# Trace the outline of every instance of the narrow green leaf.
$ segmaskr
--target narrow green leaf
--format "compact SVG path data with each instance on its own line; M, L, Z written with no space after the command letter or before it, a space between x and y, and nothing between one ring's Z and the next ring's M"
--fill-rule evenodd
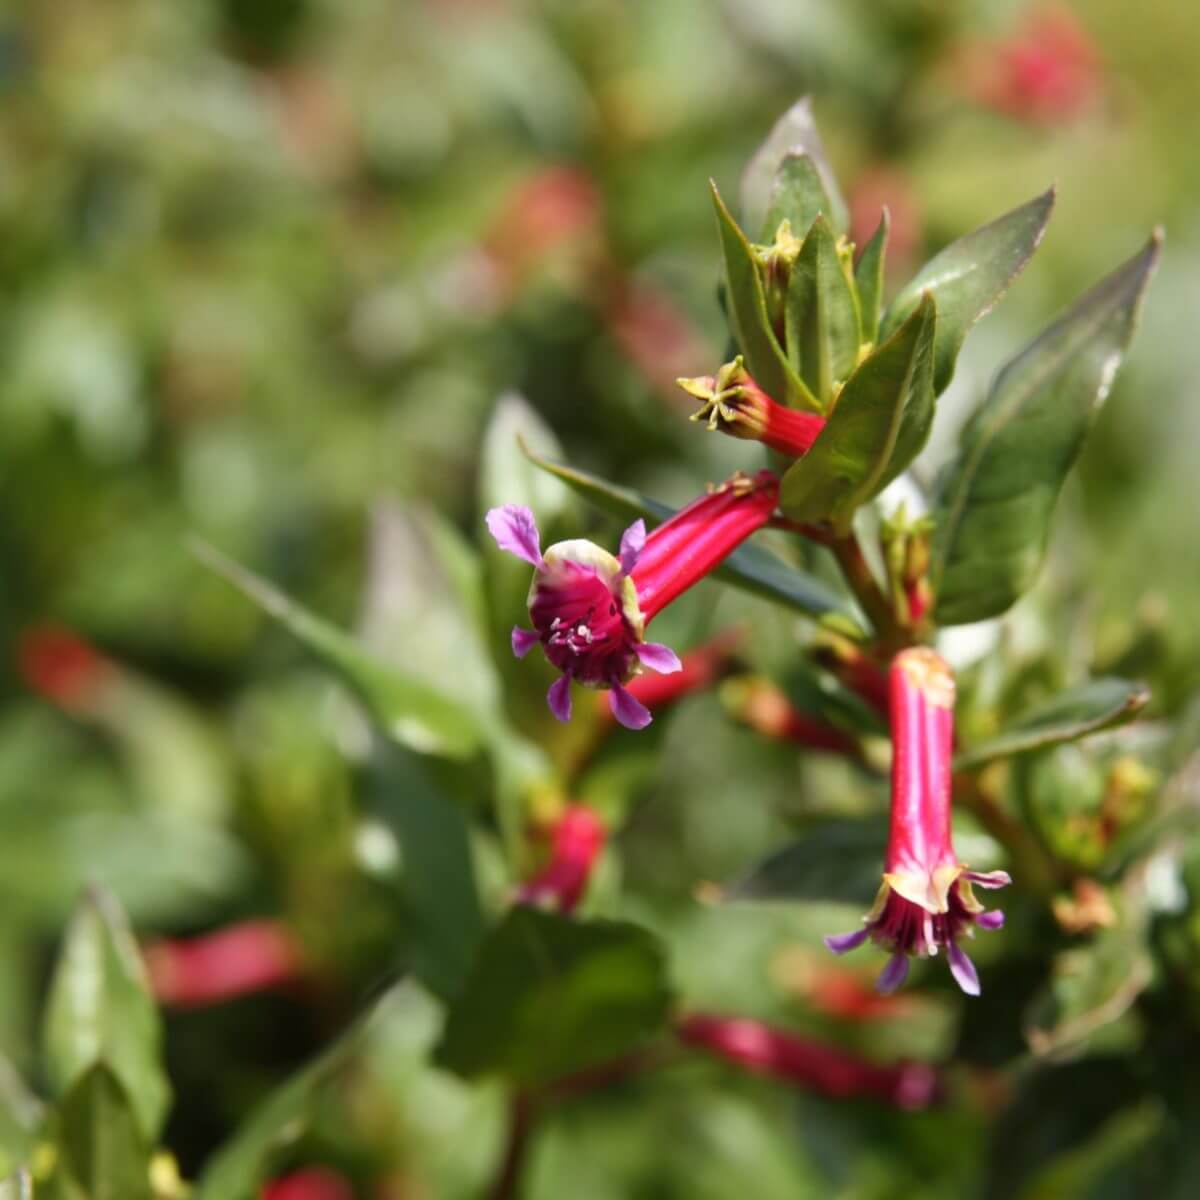
M726 299L731 327L752 376L763 389L780 402L821 411L790 364L771 325L760 269L750 244L732 217L713 183L712 192L721 240L726 274Z
M826 218L818 214L809 229L791 272L786 300L785 325L788 354L810 391L818 398L823 410L827 410L833 400L835 380L839 385L848 379L856 366L860 339L857 299L839 256L836 237Z
M823 583L786 563L770 550L759 546L744 544L713 573L715 578L814 618L846 610L843 600ZM547 461L526 450L531 460L543 469L557 476L598 507L622 519L645 518L652 527L673 516L676 510L651 499L632 489L614 484L572 467Z
M927 263L895 297L882 320L881 337L887 337L904 322L920 303L923 293L932 291L938 305L939 323L934 354L934 391L940 395L953 377L955 361L970 328L995 305L1032 256L1042 238L1054 204L1055 194L1053 188L948 246Z
M373 768L372 805L395 834L401 849L403 868L402 885L406 902L414 974L443 1000L449 1000L460 991L485 930L464 814L453 798L440 793L419 760L410 752L390 744L378 745Z
M878 338L885 274L886 249L890 228L890 216L888 210L884 208L876 231L862 252L855 268L855 280L859 301L863 341L873 343Z
M773 185L782 162L790 156L806 155L816 168L829 206L826 212L835 229L843 233L847 226L847 211L813 117L809 98L802 97L778 119L770 133L749 161L741 180L739 197L742 217L749 229L761 228L770 204ZM796 229L808 229L806 224Z
M152 1200L149 1173L150 1147L135 1112L135 1104L113 1072L103 1062L95 1062L72 1086L62 1102L60 1112L62 1152L69 1175L79 1184L88 1200Z
M4 1179L0 1180L0 1200L33 1200L33 1188L32 1179L27 1169L21 1169L7 1175Z
M336 1078L360 1047L372 1020L398 989L413 984L397 984L382 995L314 1060L270 1094L233 1137L210 1158L196 1187L195 1200L258 1200L261 1187L286 1151L304 1137L311 1125L322 1089Z
M287 629L317 660L336 674L354 691L383 731L395 741L420 752L454 758L468 757L480 747L481 738L475 717L467 708L430 687L423 681L373 659L356 639L310 612L263 579L244 568L205 543L197 541L193 548L198 558L223 577Z
M0 1054L0 1178L7 1178L28 1162L45 1118L44 1107L28 1088L8 1059Z
M541 1084L629 1052L663 1027L670 1003L663 949L650 932L625 922L574 920L538 909L515 906L485 940L463 994L451 1008L437 1055L439 1063L469 1079L498 1073L517 1086Z
M1144 249L1094 288L999 373L989 393L962 431L957 459L949 465L939 488L931 579L937 599L936 617L944 625L962 624L1001 614L1031 585L1040 570L1057 495L1108 392L1134 330L1142 298L1159 255L1161 238L1157 232Z
M722 897L733 902L745 900L831 902L869 906L880 887L887 836L887 822L882 817L866 819L834 818L816 825L795 842L767 857L725 888Z
M99 1064L111 1071L128 1095L147 1144L153 1144L162 1127L170 1102L170 1088L160 1060L161 1025L136 944L123 912L109 893L94 887L81 899L70 925L52 979L43 1032L45 1065L55 1095L68 1094L91 1069Z
M825 214L830 221L832 208L818 169L809 154L788 153L780 162L771 186L770 203L759 240L765 244L771 244L782 221L787 220L794 235L799 236L809 229L818 215Z
M1000 734L965 749L954 757L955 770L972 770L994 760L1023 754L1078 740L1097 732L1123 724L1135 718L1149 701L1149 692L1143 685L1116 678L1100 678L1062 693L1046 704L1029 713Z
M810 452L790 467L783 479L780 505L788 516L803 522L830 521L843 530L848 528L856 508L877 493L886 483L895 457L908 451L928 425L931 403L931 349L936 316L933 300L927 297L899 330L857 368L841 392L835 409Z

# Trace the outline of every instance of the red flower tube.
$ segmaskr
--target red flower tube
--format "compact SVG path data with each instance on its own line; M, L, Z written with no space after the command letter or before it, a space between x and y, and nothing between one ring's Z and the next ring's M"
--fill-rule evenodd
M955 688L950 667L931 649L920 647L903 650L893 661L889 672L891 732L893 744L891 822L882 887L861 931L824 939L828 947L839 955L862 944L869 937L893 952L876 985L885 994L900 986L907 976L909 954L933 956L944 947L954 979L966 994L978 995L981 987L973 964L958 942L973 934L975 925L989 930L1003 927L1003 914L998 910L985 912L973 895L972 884L995 889L1011 882L1006 872L973 873L956 858L951 835L951 769Z
M720 368L716 376L677 379L677 384L701 403L701 409L692 414L691 420L707 420L707 428L740 438L759 441L782 454L796 459L806 454L825 425L825 418L815 414L793 410L778 403L762 390L746 370L741 356Z
M582 897L595 862L603 848L605 841L605 827L592 810L584 806L571 806L566 809L555 824L551 837L551 857L539 873L520 886L515 899L520 904L556 908L565 913L572 911Z
M925 1108L936 1099L938 1088L937 1071L925 1064L903 1062L892 1065L873 1064L832 1046L795 1036L750 1019L694 1014L680 1019L675 1030L683 1041L757 1073L767 1075L834 1098L872 1097L906 1110Z
M588 687L609 689L612 712L624 726L639 729L651 722L651 712L623 686L646 666L664 675L681 670L681 660L666 646L645 641L645 628L669 603L710 573L749 536L767 524L776 508L779 480L766 470L751 478L738 475L689 504L647 537L644 522L639 519L623 533L618 558L582 538L558 543L541 552L538 528L530 509L512 504L489 511L486 524L499 546L536 568L528 597L532 629L513 628L512 651L521 658L540 642L548 659L562 674L549 691L548 704L558 720L570 720L572 680Z
M164 1003L179 1008L200 1007L292 983L300 976L302 965L300 950L290 932L276 920L264 919L240 922L199 937L187 939L162 939L146 946L143 952L155 997Z
M342 1175L324 1167L308 1167L278 1178L265 1184L262 1189L261 1200L353 1200L354 1194L350 1184Z
M37 625L26 629L19 637L17 655L19 671L31 689L70 712L85 713L96 701L105 683L115 675L113 664L83 638L70 629L54 625Z

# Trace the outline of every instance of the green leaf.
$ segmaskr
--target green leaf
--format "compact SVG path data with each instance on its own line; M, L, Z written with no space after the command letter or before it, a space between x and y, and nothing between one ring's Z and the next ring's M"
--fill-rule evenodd
M1032 752L1075 741L1134 719L1149 701L1150 693L1143 685L1116 678L1100 678L1062 693L1023 717L1006 730L957 754L954 761L955 770L972 770L994 760Z
M170 1102L170 1088L160 1060L161 1025L136 944L123 913L108 892L92 887L82 899L71 922L52 979L43 1032L46 1071L56 1096L66 1096L93 1067L101 1065L110 1070L128 1095L147 1144L153 1144L162 1127Z
M917 308L925 291L932 292L938 305L939 323L934 351L934 391L940 395L953 377L956 358L971 327L995 305L1032 256L1042 238L1054 204L1054 188L949 245L926 264L895 297L882 320L881 337L886 338Z
M538 453L553 458L563 457L563 450L558 438L534 408L517 393L507 393L498 399L484 433L480 466L480 498L482 511L505 504L525 505L537 514L544 529L570 509L574 502L568 489L559 481L538 470L521 451L519 441L523 441Z
M62 1153L70 1176L81 1186L88 1200L153 1200L149 1172L150 1148L136 1114L134 1103L114 1073L103 1062L95 1062L73 1085L63 1100L60 1111Z
M862 340L867 343L874 343L878 337L885 276L886 247L890 228L890 218L888 210L884 208L876 231L862 252L855 268L855 281L859 299Z
M731 216L714 184L712 188L726 271L726 298L732 331L744 356L748 370L760 387L778 401L820 411L820 406L807 390L790 364L771 325L760 268L748 240Z
M663 1027L670 1001L662 946L649 932L629 923L596 920L583 922L533 908L514 906L484 942L463 994L451 1008L436 1059L467 1079L499 1073L519 1087L544 1083L629 1052Z
M931 347L937 317L933 299L927 297L899 330L859 366L841 391L836 407L810 452L790 467L783 479L780 505L788 516L803 522L832 521L840 530L848 529L856 508L877 493L898 470L896 464L923 442L932 416Z
M0 1054L0 1178L7 1178L29 1160L45 1117L45 1110L40 1101L32 1094L8 1059Z
M1035 580L1044 554L1057 495L1108 392L1134 329L1142 298L1159 255L1161 237L1157 232L1144 249L1085 295L1079 302L1000 372L989 393L963 430L957 457L948 468L939 487L931 573L938 621L951 626L1002 614Z
M832 206L826 193L818 168L809 155L789 153L780 162L771 187L770 204L759 241L764 244L771 244L782 221L787 220L794 234L799 236L809 229L819 214L830 214Z
M0 1181L0 1200L33 1200L33 1186L31 1176L27 1170L23 1169L11 1173L5 1178Z
M761 228L769 206L773 187L781 165L786 158L805 155L816 168L828 205L826 213L835 229L841 232L847 228L847 211L814 120L809 99L805 97L799 100L779 118L770 133L750 160L743 174L740 186L741 214L747 228ZM807 229L809 225L805 224L796 229Z
M882 818L861 819L833 818L816 825L797 841L770 855L724 889L723 895L726 900L772 900L846 903L869 907L882 883L883 857L887 841L887 824Z
M439 792L415 755L393 745L379 744L374 765L373 807L395 834L402 852L402 885L407 905L414 974L444 1001L459 993L483 935L484 926L464 815L454 799Z
M821 582L789 565L767 548L744 544L712 574L718 579L814 618L845 609L840 597ZM562 479L576 491L598 507L622 519L645 518L650 526L654 526L673 516L676 510L651 499L632 489L614 484L572 467L547 461L525 450L538 466Z
M258 1200L260 1189L285 1152L303 1138L311 1126L321 1091L335 1079L358 1050L373 1019L400 988L415 986L411 984L397 984L381 996L314 1060L268 1096L233 1137L210 1158L197 1185L194 1200Z
M818 398L823 410L828 408L834 395L834 385L844 383L852 373L857 362L860 337L857 300L838 252L836 237L825 216L816 216L792 268L786 301L785 320L788 353L811 392Z
M467 708L437 691L418 678L374 660L356 639L310 612L270 584L201 541L193 544L196 555L289 631L317 660L337 675L354 691L381 729L395 741L420 752L454 758L468 757L480 747L480 734L475 717Z

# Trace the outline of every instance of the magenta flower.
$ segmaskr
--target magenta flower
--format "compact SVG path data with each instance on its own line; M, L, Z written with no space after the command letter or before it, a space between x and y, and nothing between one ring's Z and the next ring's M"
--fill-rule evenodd
M571 719L571 680L587 687L609 689L611 710L620 724L639 730L651 722L651 713L623 686L646 668L665 674L681 670L680 658L665 645L645 641L645 626L674 599L701 580L774 514L779 481L767 470L750 479L740 474L696 500L647 536L643 520L636 521L623 533L617 558L585 539L560 542L541 552L539 531L531 511L523 506L507 505L488 512L487 526L500 547L531 564L535 570L528 598L532 630L516 626L512 633L513 653L522 658L539 642L549 660L562 674L548 692L548 707L561 722Z
M933 956L944 947L953 977L965 993L978 996L980 987L975 967L959 943L976 928L999 929L1004 924L1002 911L985 911L973 894L972 884L994 889L1012 882L1006 872L974 873L958 860L951 837L951 769L955 686L949 666L931 649L921 647L904 650L893 660L889 674L891 731L893 744L891 822L882 887L861 931L825 938L827 947L840 955L862 944L868 937L893 952L876 985L880 991L888 994L906 981L909 955Z
M515 897L517 903L540 907L555 908L564 913L570 913L582 898L596 860L602 851L606 838L604 825L592 810L582 804L567 807L552 829L550 858L539 872L520 886Z

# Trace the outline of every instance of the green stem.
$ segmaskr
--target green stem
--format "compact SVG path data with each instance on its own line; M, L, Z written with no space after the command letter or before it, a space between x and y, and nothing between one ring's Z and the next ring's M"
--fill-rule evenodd
M528 1096L516 1093L510 1101L508 1134L503 1157L500 1163L498 1173L488 1192L488 1200L516 1200L519 1195L522 1175L534 1127L534 1103Z
M904 629L897 620L891 604L867 563L855 534L851 532L845 536L834 538L828 544L852 593L874 626L880 648L890 656L914 641L911 631Z

